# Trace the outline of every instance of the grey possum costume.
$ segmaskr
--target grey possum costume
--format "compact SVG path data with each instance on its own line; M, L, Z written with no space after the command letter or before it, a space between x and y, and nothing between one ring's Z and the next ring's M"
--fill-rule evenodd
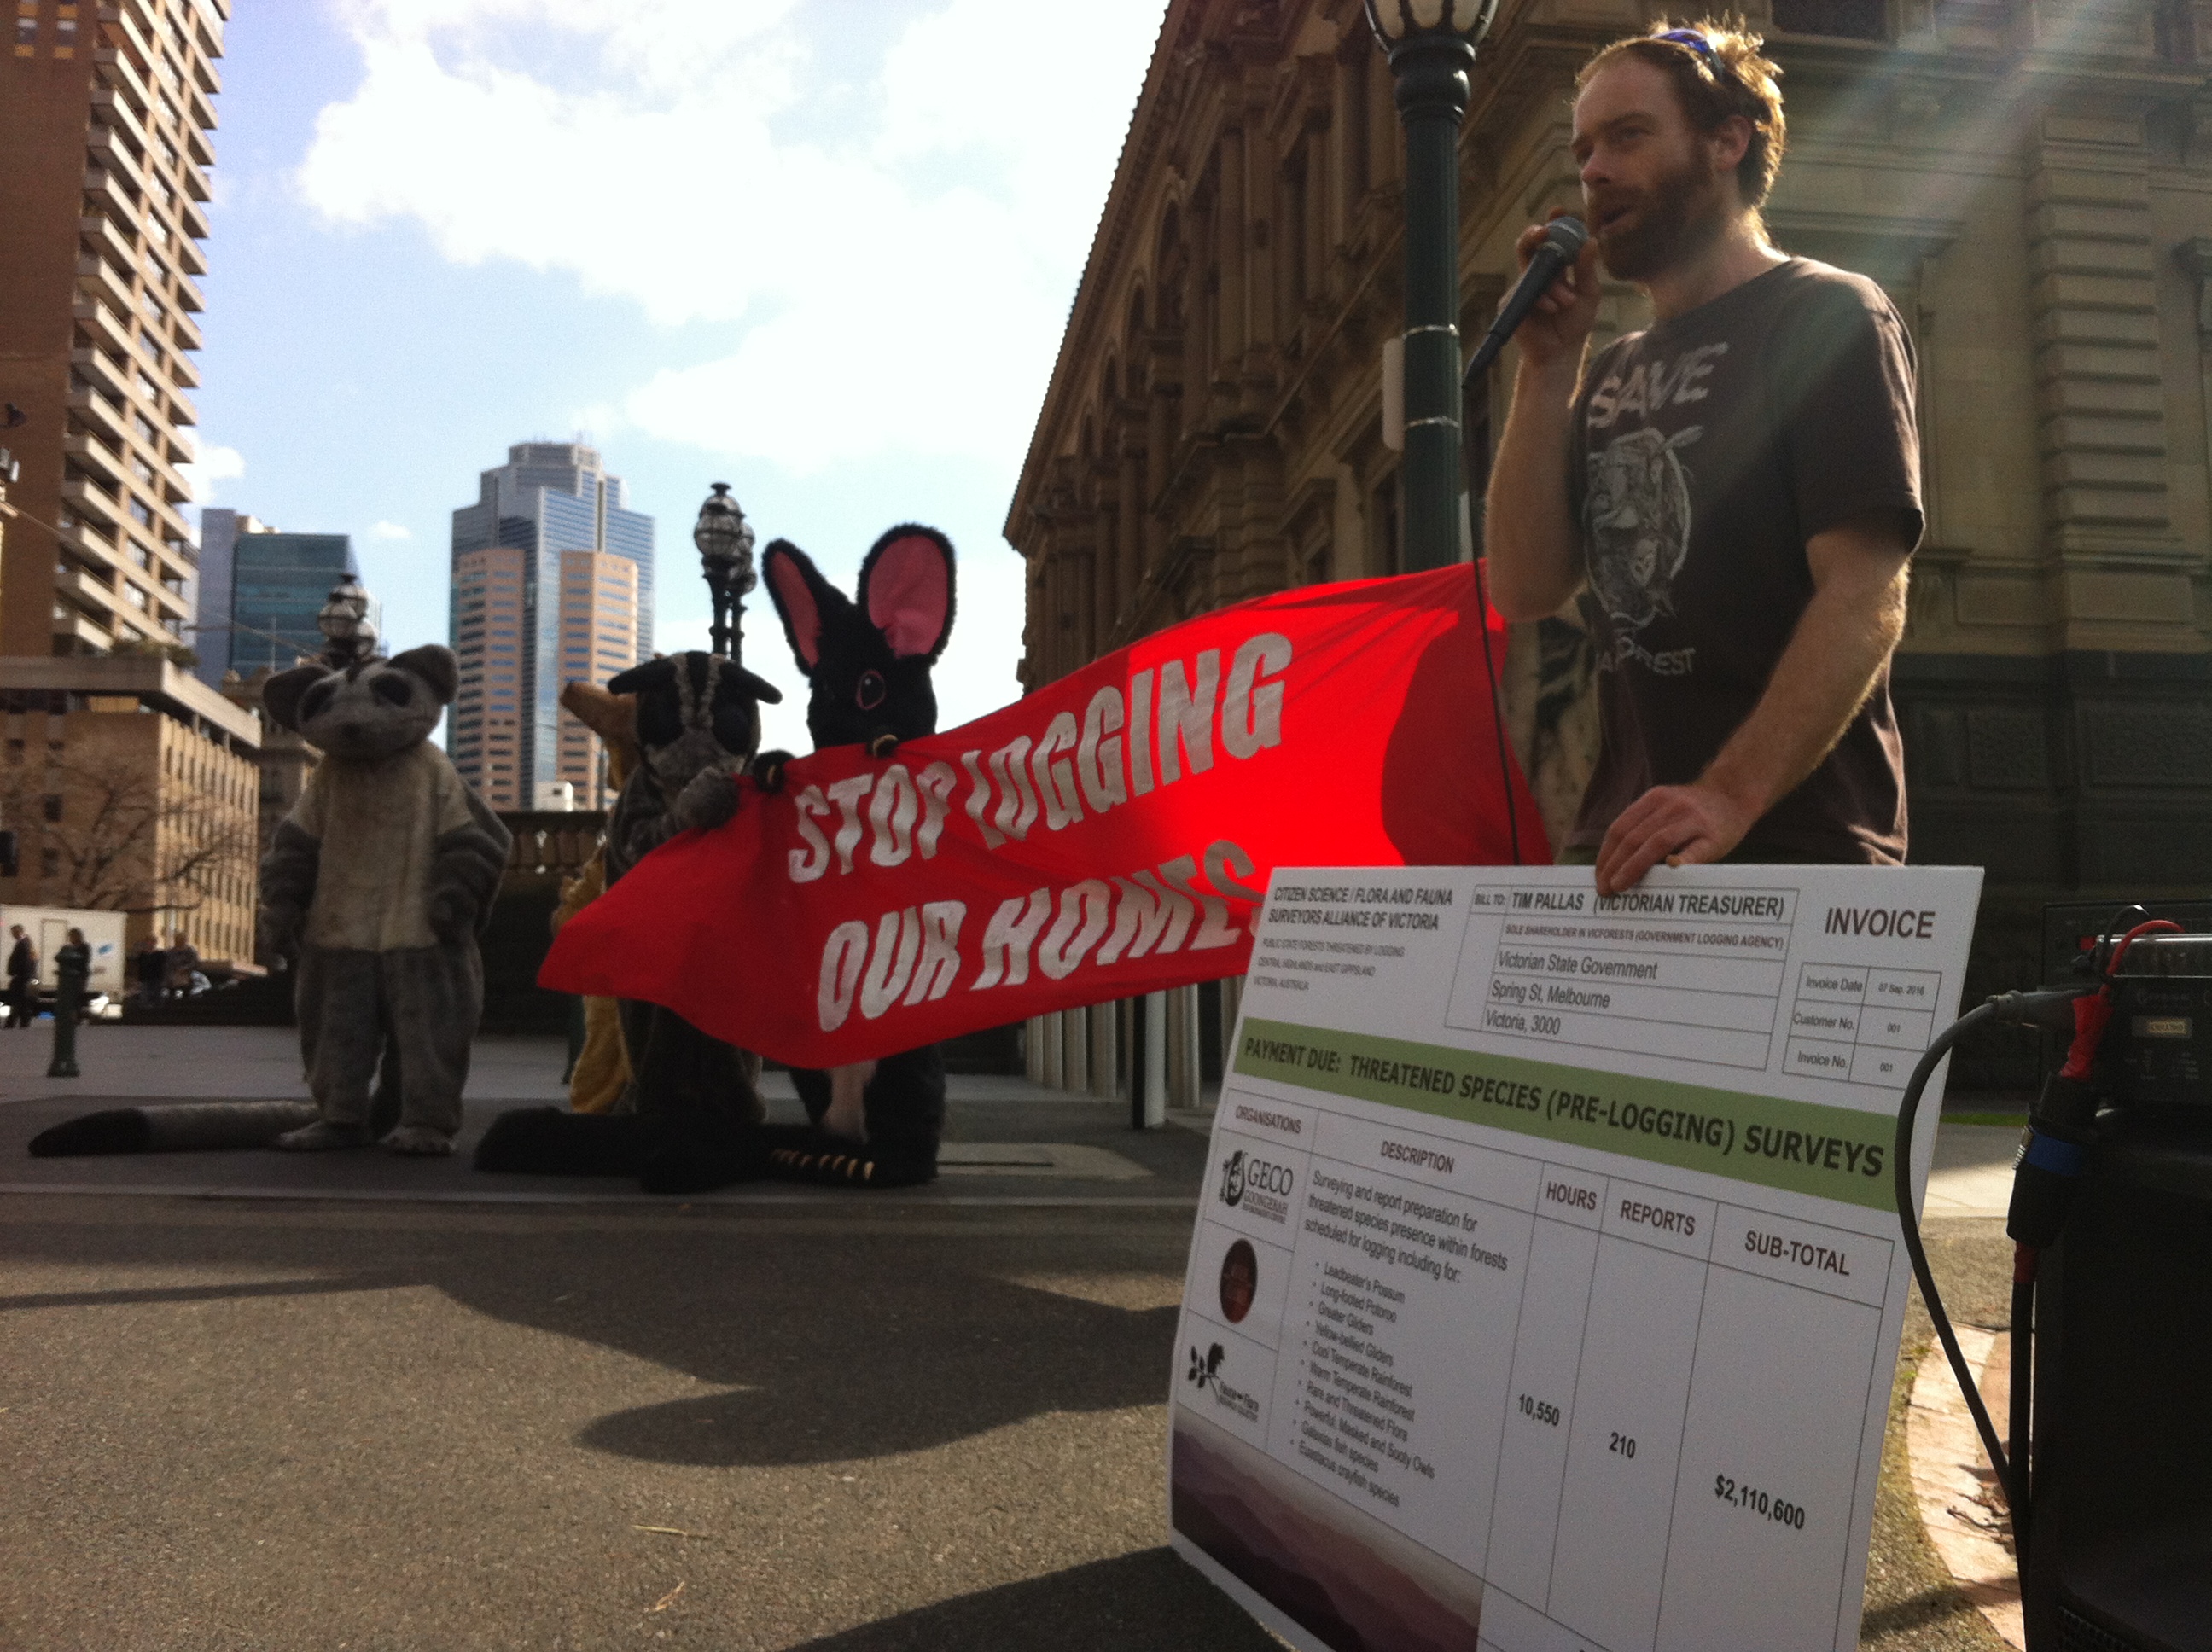
M712 1038L663 1005L625 1000L618 1007L632 1076L619 1110L609 1114L575 1114L557 1108L514 1109L501 1115L479 1145L474 1162L480 1170L542 1174L635 1175L648 1193L698 1193L763 1174L769 1145L757 1084L758 1057ZM611 680L611 693L637 695L637 740L642 756L611 811L605 849L605 878L610 888L643 857L678 831L721 825L737 807L735 778L752 758L759 737L758 703L780 701L780 691L724 658L696 652L648 662Z
M461 1121L461 1096L483 1000L479 944L511 846L511 835L428 738L458 688L458 662L450 649L431 645L338 670L306 664L270 679L263 696L270 717L325 753L293 811L279 827L262 867L262 925L273 951L297 951L295 1005L317 1121L278 1137L273 1145L298 1151L359 1145L371 1139L370 1084L388 1044L399 1072L399 1118L384 1145L401 1154L449 1154Z
M434 644L343 668L307 664L270 678L263 697L268 715L325 752L292 814L281 824L261 869L262 926L272 951L298 954L295 999L313 1105L280 1102L200 1103L108 1110L53 1126L30 1144L40 1157L272 1146L306 1150L357 1146L380 1137L394 1152L448 1154L461 1120L461 1096L483 1002L482 967L477 937L487 922L511 844L510 834L428 738L456 693L459 665L452 651Z
M763 554L763 573L796 661L811 683L807 725L817 749L859 744L878 758L888 758L900 742L934 732L938 717L931 673L947 641L954 616L955 552L948 538L933 529L908 523L884 532L862 562L855 602L830 585L799 549L779 538ZM772 1173L799 1179L891 1187L934 1180L945 1114L945 1075L941 1051L932 1045L827 1072L793 1069L792 1077L814 1128L806 1145L772 1150ZM763 753L754 767L764 788L780 790L789 753Z

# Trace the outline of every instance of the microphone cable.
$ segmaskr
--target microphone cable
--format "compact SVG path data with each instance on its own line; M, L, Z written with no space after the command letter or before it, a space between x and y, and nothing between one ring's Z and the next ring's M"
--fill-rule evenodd
M1523 865L1519 831L1517 802L1513 791L1507 733L1503 718L1501 696L1487 622L1492 610L1487 594L1484 556L1474 557L1474 567L1478 600L1478 622L1488 685L1490 706L1509 829L1509 839L1513 865Z

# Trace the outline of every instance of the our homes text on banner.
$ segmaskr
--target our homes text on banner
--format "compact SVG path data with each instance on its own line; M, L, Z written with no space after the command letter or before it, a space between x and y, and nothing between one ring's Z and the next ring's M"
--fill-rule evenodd
M1583 868L1279 871L1259 926L1191 1257L1172 1379L1171 1515L1176 1548L1294 1645L1468 1652L1837 1652L1856 1647L1876 1476L1909 1278L1888 1163L1902 1087L1957 1001L1980 887L1978 870L1768 865L1664 870L1607 899ZM1915 1163L1924 1163L1938 1110L1928 1108Z

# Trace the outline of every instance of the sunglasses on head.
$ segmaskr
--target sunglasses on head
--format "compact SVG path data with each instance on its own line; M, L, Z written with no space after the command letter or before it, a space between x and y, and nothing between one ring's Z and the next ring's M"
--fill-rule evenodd
M1741 85L1726 59L1721 57L1709 38L1703 32L1692 28L1674 28L1648 37L1654 40L1677 45L1690 50L1699 60L1715 83L1724 80Z
M1717 55L1710 39L1700 31L1689 28L1675 28L1665 31L1650 37L1655 39L1680 45L1691 50L1708 64L1717 64Z

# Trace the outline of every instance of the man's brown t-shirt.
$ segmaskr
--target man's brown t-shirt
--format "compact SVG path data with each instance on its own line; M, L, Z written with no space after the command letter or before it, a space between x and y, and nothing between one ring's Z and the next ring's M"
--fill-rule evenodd
M1693 782L1755 705L1814 591L1805 543L1820 532L1880 512L1906 519L1907 544L1917 544L1922 526L1912 349L1899 318L1875 282L1807 259L1790 259L1695 309L1617 341L1591 361L1574 409L1571 481L1589 581L1584 600L1598 653L1601 751L1570 842L1595 848L1619 813L1650 787ZM1742 859L1890 863L1904 859L1907 832L1900 748L1885 666L1869 699L1824 762L1753 826L1736 852Z

